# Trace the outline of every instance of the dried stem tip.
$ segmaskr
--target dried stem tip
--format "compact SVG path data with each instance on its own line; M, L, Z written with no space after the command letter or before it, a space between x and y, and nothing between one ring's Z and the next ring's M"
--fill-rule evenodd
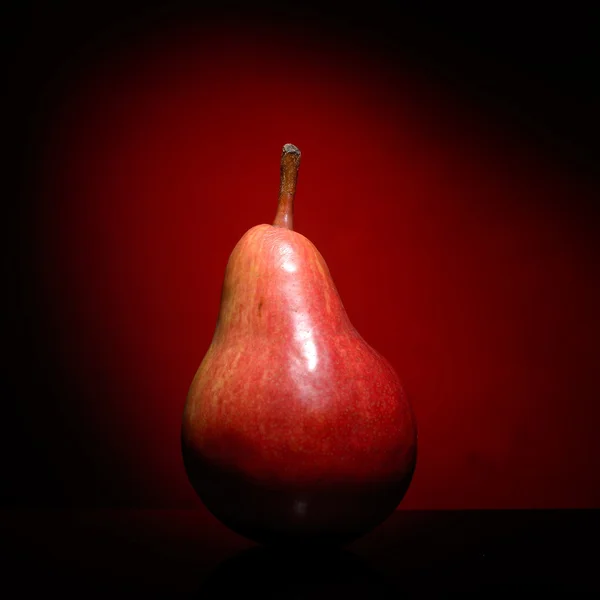
M278 206L276 216L273 223L274 226L282 227L293 230L293 204L296 190L296 186L301 155L300 150L292 144L284 144L282 152L280 174L280 188Z

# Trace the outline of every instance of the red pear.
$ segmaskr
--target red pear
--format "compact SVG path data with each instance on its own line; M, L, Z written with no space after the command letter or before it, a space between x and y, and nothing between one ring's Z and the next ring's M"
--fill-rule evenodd
M417 430L414 416L398 377L388 361L370 347L351 324L323 257L307 238L293 230L293 206L301 151L287 143L282 152L279 204L273 225L257 225L245 233L231 253L225 272L220 309L212 342L191 384L183 413L182 450L188 478L205 506L229 528L259 543L325 542L343 545L378 526L395 510L410 485L417 457Z

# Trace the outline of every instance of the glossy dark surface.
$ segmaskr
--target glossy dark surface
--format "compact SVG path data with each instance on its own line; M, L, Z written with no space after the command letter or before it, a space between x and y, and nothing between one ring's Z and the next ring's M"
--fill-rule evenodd
M0 541L2 584L0 590L5 598L11 585L16 586L12 597L27 597L33 593L58 593L66 597L93 597L97 594L126 595L130 597L191 598L203 599L245 597L289 599L318 598L417 598L444 597L448 593L505 591L559 592L568 596L574 593L600 591L598 569L599 559L600 513L596 511L398 511L384 524L340 553L270 552L230 532L204 509L192 511L126 511L108 510L92 512L4 511L0 513Z

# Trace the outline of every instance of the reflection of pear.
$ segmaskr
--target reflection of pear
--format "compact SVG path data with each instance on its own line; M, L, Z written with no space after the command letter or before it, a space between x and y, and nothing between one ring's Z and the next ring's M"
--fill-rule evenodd
M238 597L241 593L246 597L256 597L266 599L294 598L296 600L312 600L336 598L370 600L391 600L401 597L396 589L386 578L357 556L347 552L316 556L310 553L299 553L276 552L260 547L254 547L239 554L221 564L209 575L198 591L198 597L207 600Z
M416 423L398 378L389 363L365 342L350 322L323 257L309 240L292 229L293 203L301 152L290 143L283 147L279 203L274 225L257 225L245 233L232 252L226 268L219 315L213 340L192 382L183 414L182 447L187 474L198 495L215 516L238 533L260 542L314 540L344 543L374 528L393 512L410 484L416 461Z

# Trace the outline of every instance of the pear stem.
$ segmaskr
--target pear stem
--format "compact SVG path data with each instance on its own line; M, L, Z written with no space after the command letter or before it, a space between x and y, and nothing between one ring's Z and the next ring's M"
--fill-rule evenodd
M299 149L292 144L285 144L282 151L280 173L280 188L277 212L273 224L274 226L281 227L293 230L293 206L301 154Z

